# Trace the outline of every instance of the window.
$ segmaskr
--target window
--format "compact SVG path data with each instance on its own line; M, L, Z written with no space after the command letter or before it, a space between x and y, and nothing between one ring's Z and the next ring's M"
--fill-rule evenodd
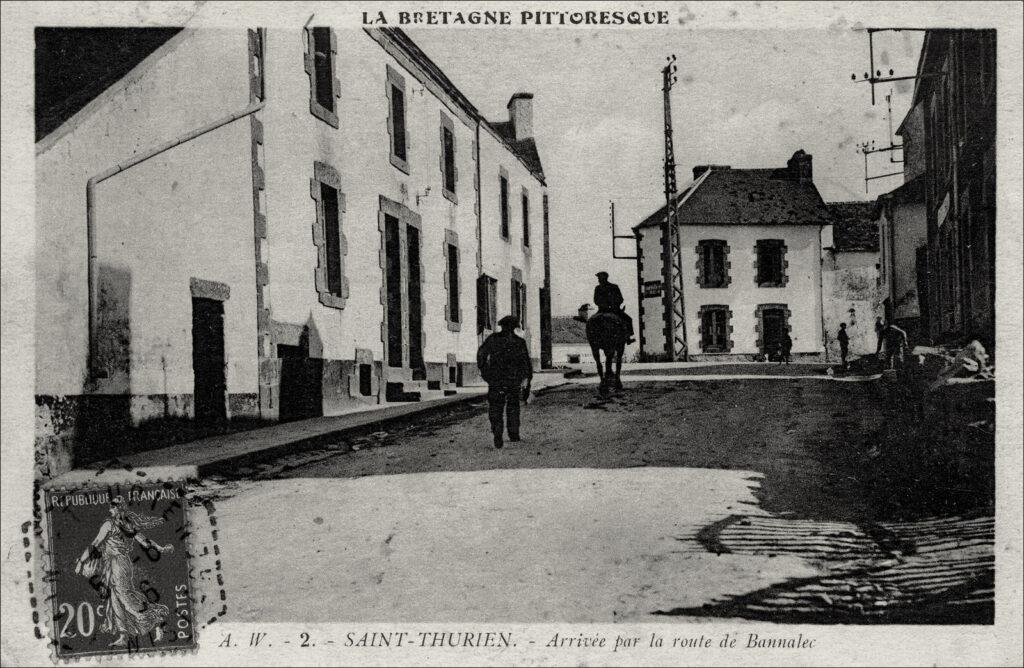
M513 267L512 272L510 295L511 303L511 315L517 319L521 328L525 330L528 326L527 319L527 289L522 279L522 273L520 269Z
M785 271L788 264L784 259L786 248L782 240L758 240L756 244L756 281L759 287L784 287L788 281Z
M341 181L338 172L325 163L314 162L314 174L310 184L310 193L316 204L316 221L313 227L313 241L317 249L318 263L314 275L315 286L322 304L337 308L344 308L345 301L348 296L348 287L344 272L344 257L347 251L346 239L342 231L343 217L345 209L345 199L341 189Z
M460 331L462 321L460 303L460 279L459 275L460 257L457 234L453 231L446 229L444 248L446 263L445 286L447 293L447 299L445 307L445 315L449 331Z
M406 119L405 79L391 67L387 65L387 94L389 105L388 127L390 140L390 159L392 164L404 172L409 174L408 153L408 141Z
M336 99L340 96L340 87L335 77L336 37L331 29L327 27L306 28L307 37L306 70L310 79L310 112L333 127L338 127Z
M701 345L702 352L709 353L728 353L732 348L732 342L729 336L733 330L729 324L732 314L728 307L724 305L705 305L700 307L700 323Z
M727 287L731 280L728 274L729 264L726 259L730 249L724 240L701 240L696 248L698 259L697 267L698 271L697 281L699 286L703 288L722 288Z
M481 275L477 281L477 308L478 334L488 330L492 331L496 329L497 313L497 280L487 275Z
M321 201L323 208L325 244L326 250L326 268L328 292L336 296L342 296L341 252L340 241L340 222L338 200L338 191L329 185L321 184Z
M441 123L440 134L442 154L441 156L442 186L443 195L452 202L457 203L456 194L457 168L456 168L454 124L448 116L441 112Z
M522 211L523 234L523 238L522 242L525 247L529 247L530 243L530 210L529 195L527 190L523 188L521 197Z
M502 167L499 177L499 194L500 216L501 225L500 230L502 238L508 240L510 237L510 217L509 184L508 175Z

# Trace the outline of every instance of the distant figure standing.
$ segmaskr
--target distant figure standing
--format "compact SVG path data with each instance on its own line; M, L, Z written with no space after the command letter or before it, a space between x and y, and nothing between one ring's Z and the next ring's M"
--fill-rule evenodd
M875 330L877 339L876 356L877 358L881 353L884 340L885 323L881 317L876 317Z
M902 369L904 365L904 360L906 352L909 346L907 333L896 325L888 324L883 331L884 351L884 364L886 368L893 369Z
M598 309L598 313L613 313L618 315L626 325L628 333L626 344L634 343L634 330L632 318L621 308L624 301L619 285L609 282L607 272L602 271L597 273L598 283L594 290L593 300Z
M846 331L846 323L841 323L836 337L840 347L841 361L843 371L848 368L849 341L849 337Z
M790 364L790 359L793 342L788 332L789 331L784 331L780 340L779 349L780 357L779 364L785 363L786 365Z
M509 440L520 441L520 400L528 397L532 378L532 367L525 341L514 332L519 323L514 316L505 316L498 323L500 331L488 336L478 351L477 362L483 378L488 384L489 417L495 448L503 448L504 419L507 413L507 424Z

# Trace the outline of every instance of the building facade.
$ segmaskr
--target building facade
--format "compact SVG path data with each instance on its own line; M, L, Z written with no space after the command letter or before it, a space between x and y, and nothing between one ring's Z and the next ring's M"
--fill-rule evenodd
M133 447L129 434L144 424L173 421L282 420L338 413L443 394L476 380L475 349L503 314L519 316L535 365L540 364L543 305L551 291L545 264L548 219L547 186L532 134L532 95L512 95L508 119L490 123L406 34L394 28L338 33L326 25L300 30L183 30L37 145L37 340L50 342L37 348L37 437L41 466L50 473Z
M813 183L812 156L798 150L785 167L774 169L736 169L716 165L694 167L694 182L679 195L677 201L682 259L685 331L691 359L762 359L775 356L784 332L790 333L793 357L821 359L825 354L822 302L822 270L824 249L832 246L831 216ZM642 359L653 360L664 356L666 333L662 296L663 207L634 228L637 244L640 313L638 329Z
M995 315L995 267L996 55L996 30L928 30L925 35L918 67L912 108L901 131L920 119L920 138L912 131L903 134L908 150L917 150L923 158L923 197L926 216L927 250L920 259L925 266L917 272L927 285L919 285L919 293L928 297L922 316L926 319L928 336L937 342L981 338L988 348L994 345Z
M845 323L849 344L849 351L852 356L872 355L877 352L877 335L875 321L883 312L880 275L879 230L876 218L877 206L875 202L858 202L828 202L827 207L832 219L832 245L826 249L823 259L823 310L825 327L826 359L833 362L841 359L837 336L841 325Z

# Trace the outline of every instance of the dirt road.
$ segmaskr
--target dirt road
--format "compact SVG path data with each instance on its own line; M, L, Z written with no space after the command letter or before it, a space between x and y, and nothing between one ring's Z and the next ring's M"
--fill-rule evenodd
M861 451L881 425L879 384L786 379L631 384L622 396L606 402L596 400L592 387L568 386L549 390L524 409L523 441L494 450L481 401L400 431L354 441L355 452L311 452L264 467L262 479L229 481L218 488L225 570L233 583L231 618L247 621L332 621L351 620L610 621L721 616L816 622L929 621L987 614L986 592L991 574L990 517L949 517L899 523L876 508L859 481ZM258 548L261 559L235 556Z

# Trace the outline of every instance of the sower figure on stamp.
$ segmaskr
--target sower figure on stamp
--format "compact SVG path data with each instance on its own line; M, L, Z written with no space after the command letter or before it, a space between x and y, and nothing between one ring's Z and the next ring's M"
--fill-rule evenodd
M137 543L145 549L153 549L161 554L173 552L173 545L159 545L144 536L142 531L162 524L165 520L160 517L146 517L127 509L123 498L118 496L111 501L110 518L102 524L94 540L82 553L75 565L75 572L101 584L101 592L106 598L106 614L101 630L117 636L111 647L125 647L128 643L128 637L137 637L153 632L155 643L163 639L162 625L170 612L166 605L150 602L138 587L136 570L133 561L133 545Z
M841 323L837 336L837 340L839 344L841 357L842 369L846 370L848 367L849 341L849 337L846 330L846 323Z
M602 271L597 273L598 283L594 291L593 300L598 309L598 313L613 313L619 316L627 326L628 335L626 343L629 344L635 342L633 320L623 309L624 298L618 285L608 281L609 273Z
M505 316L498 323L500 331L490 335L478 350L477 362L483 378L488 384L489 419L496 449L503 447L504 420L507 414L508 435L511 441L520 441L520 400L528 397L533 371L525 341L514 332L519 323L514 316Z

